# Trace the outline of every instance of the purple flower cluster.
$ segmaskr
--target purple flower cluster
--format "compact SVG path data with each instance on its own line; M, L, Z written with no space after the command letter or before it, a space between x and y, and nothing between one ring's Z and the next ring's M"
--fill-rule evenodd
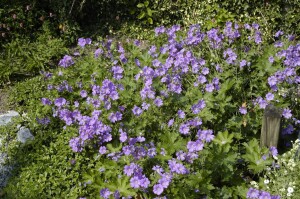
M100 100L105 102L109 100L107 99L115 100L119 99L119 94L118 94L116 85L111 81L107 79L106 79L102 82L102 86L100 90L99 88L99 92L98 91L94 91L98 94L99 94L99 98Z
M46 118L36 118L37 122L42 125L47 125L51 122L50 121L49 117L44 117Z
M232 43L235 39L240 37L241 36L239 30L238 31L239 27L237 23L234 24L234 29L232 29L232 24L233 26L232 22L226 22L226 25L223 31L224 32L224 36L225 36L229 39L229 43Z
M237 59L237 54L232 50L234 49L229 48L224 51L223 56L226 60L227 63L230 64L234 64L236 59Z
M161 177L158 181L158 183L153 186L153 193L157 195L161 195L164 190L164 189L168 188L169 184L170 184L172 179L172 175L169 173L162 173L160 170L159 173Z
M269 193L264 191L262 191L252 188L248 188L250 189L248 190L246 198L253 199L280 199L280 196L277 195L273 196Z
M60 60L58 65L63 67L66 68L74 64L75 63L72 58L71 56L67 55L66 54L63 58L63 59Z
M92 40L89 38L79 38L78 41L78 45L82 47L83 47L88 44L88 45L92 43Z
M113 77L114 79L119 80L123 77L123 74L122 74L124 70L123 69L122 67L118 66L114 66L112 67Z
M149 184L150 186L150 182L149 180L142 172L142 168L138 165L134 163L129 164L131 165L126 165L124 168L124 174L130 177L131 177L130 182L131 187L134 188L148 188Z

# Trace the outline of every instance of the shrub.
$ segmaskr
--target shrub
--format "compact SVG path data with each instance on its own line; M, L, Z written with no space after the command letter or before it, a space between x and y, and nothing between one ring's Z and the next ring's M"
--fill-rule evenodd
M74 157L80 168L84 168L86 172L78 177L73 186L83 179L86 184L86 189L79 193L90 198L102 197L107 198L112 195L143 197L197 198L207 196L213 198L245 198L247 194L247 175L257 180L263 173L265 168L273 163L276 156L274 148L259 147L257 139L260 128L263 111L267 104L271 103L284 109L283 115L284 121L296 127L298 120L297 104L290 98L280 93L281 89L290 89L298 84L299 46L292 36L285 37L281 31L274 34L277 40L275 44L268 44L263 37L258 24L242 24L227 22L224 28L216 28L206 31L201 30L199 25L194 25L186 32L180 30L180 26L176 25L169 28L159 27L155 29L156 36L146 44L129 40L123 43L109 39L93 42L88 38L80 38L74 54L65 55L59 62L60 68L44 74L45 82L38 93L43 94L40 104L34 99L25 110L29 114L27 124L43 142L37 142L32 152L38 156L40 145L51 146L61 142L55 139L57 132L66 139L61 149L67 153L69 147L74 151L68 157ZM6 190L9 195L20 194L11 188L13 183L25 184L26 178L21 169L21 179L14 177ZM38 189L34 191L23 189L22 194L33 196ZM34 168L34 181L41 181L42 177L37 174L38 170ZM43 183L40 185L43 190L52 185ZM65 197L53 191L51 197ZM66 194L69 188L61 184ZM62 160L60 156L54 159Z

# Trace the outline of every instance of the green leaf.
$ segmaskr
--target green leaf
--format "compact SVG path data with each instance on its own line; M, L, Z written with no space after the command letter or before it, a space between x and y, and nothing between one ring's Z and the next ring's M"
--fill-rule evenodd
M144 3L145 7L148 7L149 5L149 1L145 1Z
M149 24L153 24L153 22L152 18L149 18L147 19Z
M150 16L151 18L152 14L152 10L149 8L147 8L147 12L148 16ZM149 18L148 17L148 19L149 19Z
M139 19L143 19L144 18L146 13L143 11L136 17Z
M139 8L143 8L144 6L144 4L140 3L136 6Z

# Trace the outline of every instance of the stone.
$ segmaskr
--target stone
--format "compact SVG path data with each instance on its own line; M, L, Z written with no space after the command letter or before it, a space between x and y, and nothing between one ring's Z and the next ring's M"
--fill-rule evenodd
M34 137L31 133L29 129L24 127L21 127L17 134L17 137L18 141L23 142L21 143L25 143L29 140L33 140L34 138Z
M9 123L10 121L11 123L12 118L18 116L19 116L18 112L14 111L8 111L8 113L0 115L0 126L3 125L5 125Z

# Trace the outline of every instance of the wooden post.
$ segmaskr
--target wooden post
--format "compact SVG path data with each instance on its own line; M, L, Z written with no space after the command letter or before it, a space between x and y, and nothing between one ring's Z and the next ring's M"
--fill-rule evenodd
M282 110L278 108L271 104L269 104L265 109L264 116L263 116L261 133L260 142L260 146L262 147L264 146L269 148L269 147L273 146L277 148L278 141L279 137L280 127L280 123L282 114Z

